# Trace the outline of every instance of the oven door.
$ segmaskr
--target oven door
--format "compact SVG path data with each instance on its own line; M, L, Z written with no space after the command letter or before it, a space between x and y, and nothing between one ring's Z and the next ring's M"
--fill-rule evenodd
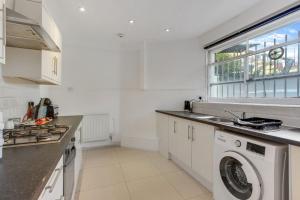
M76 152L76 148L74 144L75 143L71 143L65 151L64 156L64 199L67 200L71 200L72 198L73 191L74 185L74 171Z

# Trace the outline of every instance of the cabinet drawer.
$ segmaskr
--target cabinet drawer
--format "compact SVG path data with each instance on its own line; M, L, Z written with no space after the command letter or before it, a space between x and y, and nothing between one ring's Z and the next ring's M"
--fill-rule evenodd
M42 193L39 198L39 200L59 200L63 199L63 157L61 157L61 158L52 174L47 183Z

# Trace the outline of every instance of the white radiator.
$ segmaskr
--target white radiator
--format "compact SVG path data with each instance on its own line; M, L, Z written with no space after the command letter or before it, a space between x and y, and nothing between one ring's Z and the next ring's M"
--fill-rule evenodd
M82 140L84 143L91 142L101 141L108 140L109 138L109 115L107 114L94 114L92 115L84 115L83 120Z

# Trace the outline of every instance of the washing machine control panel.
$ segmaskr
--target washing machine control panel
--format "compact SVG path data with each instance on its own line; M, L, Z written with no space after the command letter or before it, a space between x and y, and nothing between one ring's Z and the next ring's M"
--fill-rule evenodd
M259 154L264 156L265 155L266 147L264 146L259 145L249 142L247 142L247 147L245 148L249 151Z
M236 140L234 143L236 147L241 147L241 141L240 140Z

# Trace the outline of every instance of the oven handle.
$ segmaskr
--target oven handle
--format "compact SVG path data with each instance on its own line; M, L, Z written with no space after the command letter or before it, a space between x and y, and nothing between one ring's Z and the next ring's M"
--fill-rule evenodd
M55 169L56 175L55 179L54 179L53 183L46 187L45 190L49 190L50 193L52 193L59 178L62 171L62 166L61 168Z
M68 157L68 158L64 164L64 167L66 167L75 159L76 155L76 147L74 146L72 147L70 152L71 152L69 156Z

